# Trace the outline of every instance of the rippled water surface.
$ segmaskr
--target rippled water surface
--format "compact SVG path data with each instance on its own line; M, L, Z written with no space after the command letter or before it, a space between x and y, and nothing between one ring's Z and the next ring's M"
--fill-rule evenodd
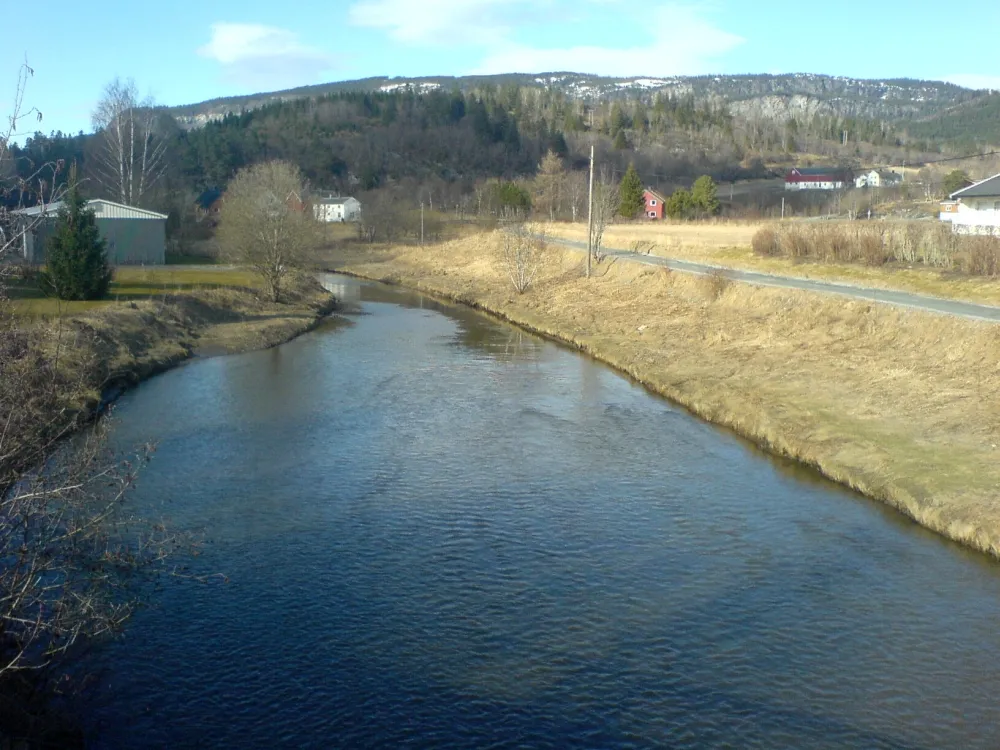
M206 537L192 574L225 573L230 583L167 580L121 642L99 652L104 676L87 709L96 748L532 747L993 748L1000 746L1000 577L997 565L934 537L875 504L774 461L587 359L479 316L411 295L344 280L348 296L360 296L362 313L271 351L199 362L156 378L122 399L114 439L124 447L153 437L160 445L135 497L143 512Z

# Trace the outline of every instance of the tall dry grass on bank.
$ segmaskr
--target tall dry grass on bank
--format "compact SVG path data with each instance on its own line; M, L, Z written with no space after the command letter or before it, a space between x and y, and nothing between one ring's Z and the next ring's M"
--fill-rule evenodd
M756 255L767 257L785 257L800 260L811 260L829 263L850 263L876 267L894 263L946 270L955 270L971 276L996 277L1000 272L1000 237L955 235L949 225L938 222L929 223L899 222L852 222L814 224L794 223L762 227L753 236L752 247Z
M1000 327L829 296L716 281L622 262L599 264L592 280L582 278L580 253L561 251L526 294L516 295L494 267L495 239L483 236L421 248L343 249L331 261L334 266L370 278L387 279L481 307L540 332L563 339L613 365L707 419L729 427L767 449L812 465L829 477L893 505L928 528L978 549L1000 556L1000 367Z

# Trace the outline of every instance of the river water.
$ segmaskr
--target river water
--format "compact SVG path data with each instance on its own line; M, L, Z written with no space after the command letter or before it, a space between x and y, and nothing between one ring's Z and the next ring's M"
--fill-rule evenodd
M159 447L133 498L142 513L205 537L188 573L207 579L166 578L124 638L96 653L101 677L85 708L94 748L549 747L994 748L1000 745L1000 566L919 529L887 509L762 454L591 360L472 312L376 285L333 279L359 311L275 350L200 361L156 378L121 398L113 440L122 448L155 438Z

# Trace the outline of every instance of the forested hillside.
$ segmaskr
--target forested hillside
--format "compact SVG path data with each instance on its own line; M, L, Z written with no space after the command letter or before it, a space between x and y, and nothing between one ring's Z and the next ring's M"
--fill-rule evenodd
M211 119L276 102L323 96L331 93L392 91L407 87L419 92L434 90L474 93L485 89L515 86L525 89L538 89L590 102L640 96L651 103L657 94L672 97L693 97L697 102L718 105L734 102L750 102L762 98L797 98L811 101L813 106L833 116L900 120L932 116L944 108L975 99L984 92L976 92L943 82L904 79L868 80L810 74L764 75L732 75L658 78L652 77L615 78L568 72L550 72L538 74L509 74L486 76L399 78L379 77L329 83L281 91L218 99L172 108L171 113L186 127L200 126Z

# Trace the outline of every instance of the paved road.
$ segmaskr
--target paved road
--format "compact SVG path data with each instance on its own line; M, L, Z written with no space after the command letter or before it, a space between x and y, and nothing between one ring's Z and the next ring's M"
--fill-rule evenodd
M725 268L712 265L642 254L620 249L605 247L603 251L606 255L628 261L669 268L676 271L698 275L707 275L719 273L732 280L763 286L794 289L840 295L879 303L978 320L1000 323L1000 307L940 298L900 291L857 286L845 283L813 280L803 278L780 276L759 272ZM586 251L586 242L549 237L550 242Z

